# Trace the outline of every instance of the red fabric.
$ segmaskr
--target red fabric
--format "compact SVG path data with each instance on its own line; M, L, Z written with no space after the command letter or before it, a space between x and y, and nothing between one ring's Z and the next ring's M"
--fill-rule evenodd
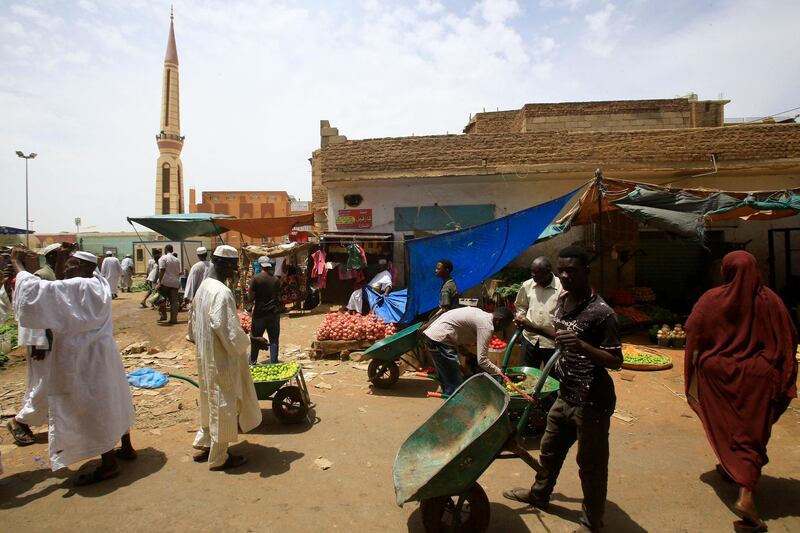
M706 292L696 304L685 326L687 334L685 361L686 392L689 403L701 419L709 441L726 472L741 486L754 490L763 466L768 462L766 448L773 425L796 396L797 363L795 356L797 334L782 300L771 290L763 285L756 259L745 250L726 254L722 263L722 274L726 284Z

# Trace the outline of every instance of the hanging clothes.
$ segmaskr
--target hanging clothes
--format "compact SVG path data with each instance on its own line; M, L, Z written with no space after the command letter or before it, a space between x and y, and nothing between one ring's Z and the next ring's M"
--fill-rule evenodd
M346 264L346 268L349 270L360 270L367 266L366 256L362 247L354 242L346 246L348 257Z
M327 268L326 259L324 251L320 249L311 254L312 262L311 278L317 280L317 286L320 288L326 288Z

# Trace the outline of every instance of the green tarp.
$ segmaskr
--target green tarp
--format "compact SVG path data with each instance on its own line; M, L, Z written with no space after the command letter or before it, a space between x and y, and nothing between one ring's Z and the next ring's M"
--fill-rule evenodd
M212 219L229 218L235 218L229 215L223 215L204 213L186 213L188 214L157 215L142 217L127 217L128 223L136 223L146 227L174 241L182 241L194 236L216 236L229 230L215 223Z

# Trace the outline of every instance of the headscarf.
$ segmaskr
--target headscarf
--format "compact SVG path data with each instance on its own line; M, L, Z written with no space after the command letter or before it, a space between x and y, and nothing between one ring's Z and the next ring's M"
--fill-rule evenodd
M791 400L797 396L796 382L797 364L795 357L797 334L789 314L782 301L772 290L763 285L758 265L754 256L746 251L735 251L726 255L722 262L722 273L725 284L706 292L696 304L685 326L687 334L685 374L686 393L690 403L697 410L697 385L695 372L710 358L722 358L725 366L740 364L749 358L761 358L776 371L776 380L771 396L776 408L775 420L783 413ZM747 377L743 376L742 386L746 386Z

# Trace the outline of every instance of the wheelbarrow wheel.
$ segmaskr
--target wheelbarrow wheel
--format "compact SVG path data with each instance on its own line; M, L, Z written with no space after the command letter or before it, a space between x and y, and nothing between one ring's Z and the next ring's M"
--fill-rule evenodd
M302 422L306 418L309 408L304 399L301 389L296 386L287 386L279 389L276 393L272 401L272 406L273 412L278 420L286 424L294 424Z
M425 531L429 533L444 533L448 532L471 533L483 533L488 529L490 518L490 506L488 498L485 492L479 484L474 483L460 495L440 497L422 500L420 508Z
M399 368L396 362L374 359L370 361L368 368L368 378L371 383L380 388L390 388L399 380Z

